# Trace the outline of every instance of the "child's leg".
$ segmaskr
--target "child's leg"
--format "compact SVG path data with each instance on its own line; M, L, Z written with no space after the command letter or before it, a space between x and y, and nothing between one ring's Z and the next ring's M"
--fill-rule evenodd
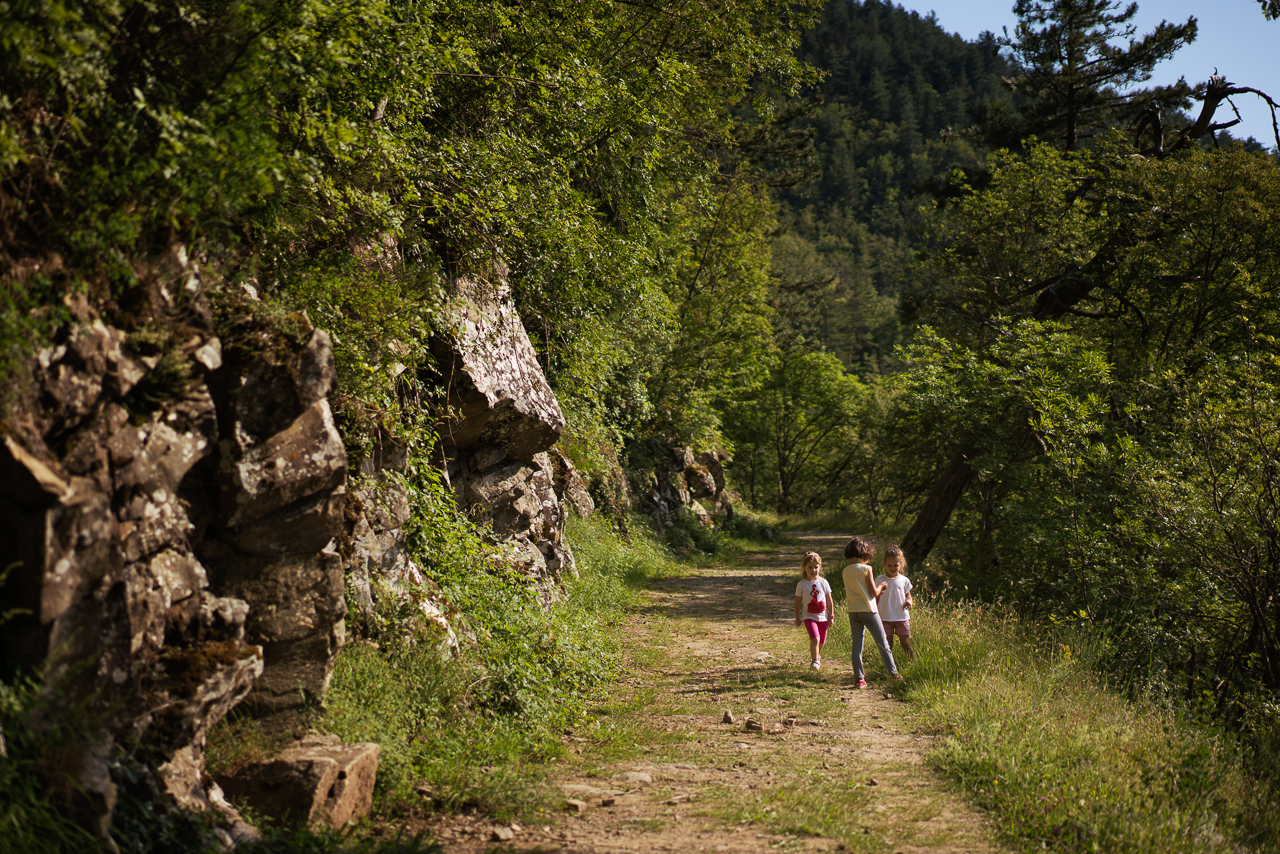
M819 639L819 630L817 621L806 619L803 623L810 640L810 658L812 662L818 660L818 652L820 644Z
M830 625L830 621L822 621L817 624L818 632L818 650L817 659L821 661L822 652Z
M911 645L911 621L909 620L903 623L898 631L902 636L902 649L906 649L906 654L911 657L911 661L915 661L915 650Z
M902 631L901 627L907 624L903 622L887 621L882 620L882 625L885 633L888 646L892 653L895 635L899 635L903 637L905 642L907 634Z
M861 614L850 612L849 617L851 630L852 664L856 680L865 680L862 656L863 646L864 626L860 619Z
M867 627L880 650L883 663L889 675L897 675L897 669L885 635L884 629L878 614L870 614L867 623Z

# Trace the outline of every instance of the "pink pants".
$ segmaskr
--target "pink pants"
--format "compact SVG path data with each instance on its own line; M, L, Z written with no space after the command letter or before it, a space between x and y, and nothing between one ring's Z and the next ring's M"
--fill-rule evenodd
M818 640L819 644L825 644L829 623L828 621L819 621L806 619L803 621L806 631L810 638Z

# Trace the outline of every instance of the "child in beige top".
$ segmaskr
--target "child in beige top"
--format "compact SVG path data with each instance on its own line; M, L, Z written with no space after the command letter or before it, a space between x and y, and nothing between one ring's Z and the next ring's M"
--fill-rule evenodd
M846 591L847 607L851 627L852 659L856 680L855 687L862 688L867 685L862 657L864 638L864 631L869 631L879 650L886 670L894 679L901 679L891 653L877 609L876 600L885 588L875 585L873 569L867 564L874 556L874 547L862 537L854 536L846 546L844 552L845 557L851 560L842 573Z

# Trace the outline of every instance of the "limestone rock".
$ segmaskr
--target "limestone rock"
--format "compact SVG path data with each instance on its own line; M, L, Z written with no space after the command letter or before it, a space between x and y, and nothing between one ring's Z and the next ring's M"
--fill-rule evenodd
M236 460L224 458L227 469L223 487L223 505L228 525L235 526L256 520L309 496L335 489L346 480L346 454L327 401L322 399L305 411L292 423Z
M255 680L263 672L263 660L257 648L234 639L201 644L161 658L158 677L149 677L153 696L169 699L152 711L150 726L175 755L188 748L188 757L202 757L208 730L249 694Z
M420 624L439 640L438 646L442 652L457 652L460 644L449 617L455 611L434 583L425 577L409 557L402 528L410 516L407 490L397 481L380 477L360 480L354 490L355 499L350 506L342 550L346 564L345 575L354 595L356 611L367 625L376 624L378 604L385 602L411 603L420 616Z
M176 629L180 632L188 623L199 618L200 613L198 593L209 585L204 568L188 553L166 548L149 559L127 565L125 569L125 594L129 614L130 652L135 654L144 649L154 654L164 646L167 633Z
M228 352L224 350L223 380L226 384L220 419L225 427L226 438L242 453L287 429L289 425L326 398L335 378L331 340L325 331L312 329L301 343L285 342L271 329L263 328L245 334L244 340L239 341L235 358L228 358ZM308 325L304 314L296 317Z
M696 464L685 469L683 473L689 492L694 499L700 499L712 497L716 494L716 483L709 470L705 467Z
M495 282L464 278L455 280L450 308L459 320L453 340L437 344L435 349L448 384L448 404L457 415L442 425L441 435L447 445L470 451L485 445L501 445L512 460L527 463L553 445L565 427L564 415L538 364L536 353L518 316L504 272L499 270Z
M722 451L702 453L696 457L696 463L707 470L711 474L714 484L714 494L722 493L726 488L726 478L723 463L728 460L728 455Z
M551 537L559 518L559 505L551 480L542 466L532 466L519 463L511 463L479 473L467 483L468 505L472 508L486 508L495 533L504 538L534 530Z
M669 448L667 456L659 458L644 488L640 490L640 509L652 519L657 529L671 527L680 513L689 512L702 524L711 524L717 519L728 519L732 517L732 502L726 486L723 462L728 456L718 451L695 456L690 449L682 447Z
M269 761L252 764L233 775L219 778L217 783L231 800L251 805L261 813L283 823L325 824L336 829L366 814L370 808L380 753L379 745L372 743L346 745L323 739L311 739Z
M407 465L408 457L407 449L404 444L379 427L368 438L368 451L359 464L359 474L366 477L372 477L382 472L392 471L399 472L404 471Z
M558 448L552 448L548 453L553 475L554 488L562 503L573 509L580 518L589 518L595 511L595 503L588 491L587 484L569 458Z
M698 500L693 500L687 506L688 512L699 522L704 525L711 524L711 516Z
M307 497L235 530L235 543L236 549L247 555L266 556L319 552L342 532L346 494L343 486Z
M400 528L410 520L411 510L407 491L401 483L388 480L371 480L362 483L357 496L372 528L379 531L387 531Z
M479 458L458 450L455 464L450 470L460 494L462 505L473 519L487 521L497 537L512 546L512 561L520 569L539 581L548 581L576 572L572 553L564 539L565 513L554 486L555 472L550 456L544 453L535 454L531 464L510 460L504 455L485 454ZM480 463L495 461L496 465L485 468Z
M246 625L246 639L263 647L264 668L254 687L251 700L262 712L292 710L310 701L322 701L332 675L333 659L345 639L345 605L341 557L334 550L272 558L247 556L230 550L213 551L207 561L221 591L250 604Z
M229 294L216 336L198 268L177 245L155 264L138 262L138 285L121 297L116 316L131 317L164 337L162 349L106 324L82 294L65 300L73 322L30 365L39 395L10 416L0 432L0 567L10 567L0 598L20 614L0 622L0 653L7 668L42 676L49 694L27 722L36 729L75 711L108 722L106 730L61 752L83 758L82 768L45 768L52 777L72 779L91 797L89 825L105 827L114 797L104 768L122 742L155 764L156 779L190 810L222 810L231 822L228 840L252 836L204 775L204 745L208 729L254 690L268 712L322 698L346 627L341 557L329 545L342 533L347 458L325 399L334 382L330 339L298 315L285 329ZM404 524L409 508L402 499L379 509L384 520ZM176 377L156 371L166 359L183 367ZM130 351L131 341L143 342L145 354Z
M108 440L107 447L115 468L114 485L118 491L131 490L148 495L160 492L166 495L176 493L179 485L193 465L204 455L210 444L207 438L192 430L179 433L164 422L153 423L140 427L126 427Z

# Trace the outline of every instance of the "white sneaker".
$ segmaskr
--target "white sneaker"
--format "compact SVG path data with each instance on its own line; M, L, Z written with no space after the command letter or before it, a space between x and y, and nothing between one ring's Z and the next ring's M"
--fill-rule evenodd
M821 665L820 660L815 660L811 662L811 668L815 670L819 670Z

